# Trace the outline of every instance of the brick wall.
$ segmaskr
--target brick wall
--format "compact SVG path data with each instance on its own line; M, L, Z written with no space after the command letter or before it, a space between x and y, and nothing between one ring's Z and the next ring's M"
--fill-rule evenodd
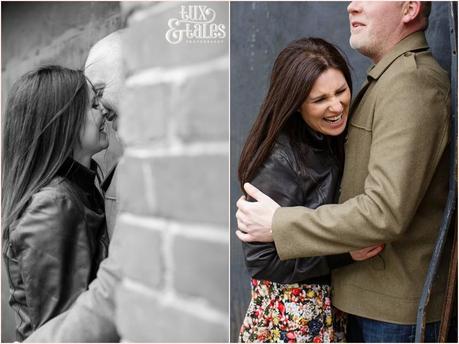
M57 64L72 68L83 68L90 47L101 38L116 30L121 28L120 5L115 2L40 2L36 3L24 2L2 2L1 38L2 58L2 104L6 100L5 96L12 85L21 75L41 65L48 64Z
M124 277L117 295L117 326L123 341L197 342L228 342L229 264L228 202L229 145L228 36L220 43L190 43L170 44L165 38L169 18L178 18L182 3L125 3L121 4L127 27L123 33L126 72L125 91L121 103L119 133L126 146L119 170L120 213L117 222L118 240L111 254L119 255ZM223 23L228 30L228 3L200 3L216 11L216 23Z

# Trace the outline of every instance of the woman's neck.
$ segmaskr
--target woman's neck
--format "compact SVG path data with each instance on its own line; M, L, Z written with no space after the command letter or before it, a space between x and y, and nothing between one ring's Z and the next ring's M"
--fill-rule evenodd
M78 151L74 151L72 158L79 163L84 166L88 168L90 168L90 166L91 156L83 153L84 152Z

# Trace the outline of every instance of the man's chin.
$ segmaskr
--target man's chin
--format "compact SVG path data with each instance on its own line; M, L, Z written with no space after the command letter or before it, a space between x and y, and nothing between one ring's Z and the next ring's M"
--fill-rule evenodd
M361 54L369 58L371 58L372 54L371 55L371 50L369 49L369 45L359 40L354 40L350 39L350 44L351 48L357 51Z
M362 44L356 37L351 35L351 36L349 40L350 47L355 50L361 51L359 50L362 48Z

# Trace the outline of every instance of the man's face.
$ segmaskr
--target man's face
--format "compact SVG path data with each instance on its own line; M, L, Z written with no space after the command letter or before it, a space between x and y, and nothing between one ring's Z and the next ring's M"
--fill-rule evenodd
M120 97L124 83L123 80L122 63L121 46L121 40L119 34L115 33L108 36L97 42L91 50L87 59L85 69L85 74L97 90L102 90L102 96L100 102L106 114L108 120L113 120L113 127L117 130L117 121Z
M351 33L350 42L351 47L376 62L380 60L382 56L392 49L395 44L400 40L399 34L402 23L402 12L403 2L383 1L369 1L365 2L353 1L347 8L349 16L350 28Z

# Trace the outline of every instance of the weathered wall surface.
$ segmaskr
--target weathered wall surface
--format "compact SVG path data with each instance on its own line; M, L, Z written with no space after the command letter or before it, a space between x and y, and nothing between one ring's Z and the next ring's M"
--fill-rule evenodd
M165 38L169 19L180 17L182 3L122 3L123 14L126 18L127 27L123 33L126 73L126 91L121 100L120 135L126 146L123 159L119 166L119 193L121 209L116 227L122 239L115 243L112 253L120 256L124 277L117 299L117 326L123 341L134 342L208 342L228 342L229 325L228 308L229 259L228 210L229 147L228 136L228 66L228 36L220 43L187 43L171 44ZM228 26L228 3L204 3L216 12L215 22Z
M43 64L59 64L71 68L83 68L86 57L90 47L101 38L121 27L120 7L118 2L41 2L37 3L25 2L7 2L2 4L2 91L2 99L13 83L18 77L32 69Z

